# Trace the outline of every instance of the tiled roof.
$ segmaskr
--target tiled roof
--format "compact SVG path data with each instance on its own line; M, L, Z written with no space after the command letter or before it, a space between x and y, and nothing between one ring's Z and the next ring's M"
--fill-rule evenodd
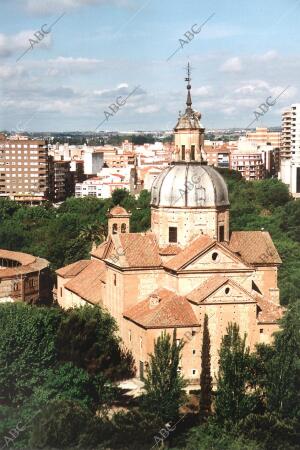
M251 293L247 291L240 285L228 277L217 275L218 276L213 276L209 278L202 284L196 288L186 295L186 298L191 301L198 304L204 301L208 297L212 294L223 285L227 283L241 291L242 291L255 302L256 300Z
M86 266L90 264L91 260L80 260L76 262L68 265L57 270L56 269L56 274L64 278L70 278L74 277L80 273Z
M261 323L275 323L283 316L285 309L279 305L276 304L270 301L263 300L261 299L257 299L258 307L259 307L258 318L258 322Z
M91 260L87 266L75 277L66 283L64 287L69 290L73 292L85 300L93 304L101 304L102 298L101 299L102 286L102 282L105 282L105 277L106 271L105 264L101 261L95 260Z
M26 265L34 263L36 259L36 257L32 255L20 252L9 251L9 250L0 249L0 258L16 261L20 263L22 265Z
M119 234L113 235L111 237L115 247L106 254L105 259L108 259L112 256L116 256L117 264L123 267L135 267L139 268L152 267L159 267L162 263L159 253L159 248L154 233L123 233Z
M94 249L92 249L90 253L91 255L92 256L97 258L102 259L107 245L107 241L106 241L102 243Z
M175 244L170 244L164 247L161 247L159 250L159 254L164 256L175 255L176 255L182 251L182 249L178 246Z
M195 303L201 303L201 302L229 280L227 277L217 276L212 276L202 284L196 288L186 295L187 299Z
M202 235L196 239L188 246L178 254L169 260L165 265L165 267L174 270L179 270L192 259L202 252L206 249L210 247L215 241L207 235Z
M229 247L230 250L239 254L244 261L250 264L281 264L282 262L269 233L265 231L237 231L232 233L230 240Z
M173 292L166 289L157 289L146 299L140 302L123 313L124 317L138 324L145 328L185 327L199 326L199 322L198 322L191 306L185 297L178 296ZM157 304L151 304L151 298L157 299Z
M128 213L125 208L122 207L118 205L114 207L109 211L109 213L107 214L112 215L128 215Z

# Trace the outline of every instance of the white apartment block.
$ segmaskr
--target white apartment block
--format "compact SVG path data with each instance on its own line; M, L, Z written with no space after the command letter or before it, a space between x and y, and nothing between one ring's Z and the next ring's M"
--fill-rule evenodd
M100 172L94 177L88 179L81 183L76 183L75 188L75 197L85 197L90 196L104 199L109 198L113 195L112 194L115 189L126 189L131 192L133 184L133 172L131 168L102 168Z
M290 193L296 198L300 198L300 104L293 104L282 113L282 129L281 152L281 160L280 177L283 182L289 186Z

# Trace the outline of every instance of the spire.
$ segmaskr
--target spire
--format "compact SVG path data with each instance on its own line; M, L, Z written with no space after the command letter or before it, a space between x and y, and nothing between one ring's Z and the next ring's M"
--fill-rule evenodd
M187 68L187 78L186 76L185 80L188 84L187 85L188 94L187 92L187 99L186 104L188 109L191 109L192 103L190 89L191 91L191 83L190 85L191 79L191 68L190 63L188 63Z

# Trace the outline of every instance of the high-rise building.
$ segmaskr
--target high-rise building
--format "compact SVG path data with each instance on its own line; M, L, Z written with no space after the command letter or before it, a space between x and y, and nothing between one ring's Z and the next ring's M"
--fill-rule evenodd
M38 203L47 199L49 192L49 172L47 144L45 140L33 140L22 137L15 136L12 138L2 138L0 141L0 196L5 197L24 202Z
M283 112L282 119L282 129L281 152L281 158L280 177L283 182L289 185L289 190L294 197L300 197L300 104L294 104Z

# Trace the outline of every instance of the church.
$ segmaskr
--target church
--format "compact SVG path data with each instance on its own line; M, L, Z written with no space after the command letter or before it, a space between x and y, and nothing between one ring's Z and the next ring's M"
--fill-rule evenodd
M236 322L239 326L241 334L247 333L247 344L253 350L256 343L269 343L272 339L272 332L279 330L278 321L284 312L279 303L279 290L277 284L277 273L281 260L268 231L230 231L228 190L223 178L213 167L206 165L204 147L204 129L201 123L201 114L192 108L190 76L188 72L186 110L179 117L174 129L175 141L173 162L159 174L153 183L151 191L151 230L144 233L130 233L130 213L120 206L115 206L108 214L108 236L104 243L91 250L91 259L79 261L57 270L57 301L61 307L68 308L89 304L105 308L116 319L124 345L132 352L135 362L137 376L143 378L155 340L165 330L172 334L175 327L177 332L177 339L183 339L185 343L183 350L180 369L190 389L199 387L200 377L202 337L204 317L208 315L208 326L211 343L211 374L215 378L218 368L218 352L223 335L229 322Z

